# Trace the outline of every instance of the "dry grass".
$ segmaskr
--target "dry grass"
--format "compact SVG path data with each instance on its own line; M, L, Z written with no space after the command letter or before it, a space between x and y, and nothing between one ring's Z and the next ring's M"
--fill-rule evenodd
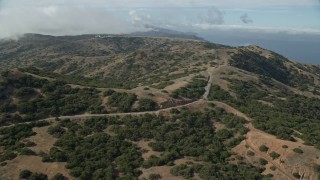
M33 147L29 148L37 153L38 153L41 151L46 152L44 153L49 153L50 150L53 146L57 139L53 137L49 134L47 132L48 127L42 127L40 128L33 128L33 131L37 133L35 136L32 136L26 139L37 144L35 147Z
M0 179L3 180L15 180L19 179L19 177L20 171L25 170L29 170L33 172L35 172L47 174L49 179L53 177L55 174L60 173L69 178L69 179L73 179L68 175L68 171L65 167L65 163L60 163L56 162L52 163L45 163L41 162L42 158L37 156L19 156L13 160L9 161L7 165L3 167L0 167Z

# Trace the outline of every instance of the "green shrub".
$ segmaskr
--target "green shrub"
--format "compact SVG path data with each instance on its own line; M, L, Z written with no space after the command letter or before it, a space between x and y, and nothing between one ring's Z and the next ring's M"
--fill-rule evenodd
M6 151L5 153L0 156L0 162L6 161L7 160L11 160L17 157L17 154L11 151Z
M149 180L157 180L161 178L160 174L153 174L153 173L149 175Z
M188 165L183 164L181 165L179 165L172 168L170 172L175 176L183 176L185 178L189 178L193 177L194 171L195 170L191 167L186 166Z
M67 180L68 178L63 175L64 174L58 173L56 175L51 178L51 180Z
M275 172L276 168L275 166L271 166L270 168L273 172L274 170Z
M22 170L20 173L19 177L22 179L28 179L32 174L32 172L28 170Z
M302 149L298 148L295 148L292 150L296 153L300 154L304 153Z
M137 99L137 96L134 94L125 93L121 93L115 92L109 97L109 101L108 102L111 107L115 107L118 108L119 111L124 112L130 112L133 104Z
M269 149L267 146L263 145L262 144L259 148L260 151L263 152L267 152Z
M262 158L259 158L259 163L260 165L264 165L268 164L268 161Z
M48 179L47 175L46 175L42 173L32 173L32 175L27 179L30 180L48 180Z
M145 98L143 99L139 99L138 104L137 110L140 111L150 111L155 110L157 105L154 101L150 99L145 99Z
M104 97L109 96L111 96L114 92L115 94L115 91L111 89L107 89L109 90L106 90L103 94Z
M68 159L66 154L58 149L59 148L53 147L50 150L50 159L54 160L52 161L61 162L66 162Z
M22 150L21 148L20 155L30 155L28 156L32 155L36 155L36 153L30 149L28 148L23 148Z
M319 173L320 173L320 165L319 164L315 164L314 167L315 171Z
M247 153L248 156L254 156L256 154L252 151L248 150Z
M15 96L22 98L21 97L31 96L35 94L36 92L33 88L27 87L23 87L18 89L15 91Z
M280 156L280 154L279 154L274 151L272 151L269 155L273 160L279 158Z
M50 126L47 131L50 135L54 135L53 136L58 138L59 137L61 136L66 132L64 128L59 125L54 125L56 126Z
M302 178L301 177L298 172L294 172L296 173L293 173L293 176L298 179Z

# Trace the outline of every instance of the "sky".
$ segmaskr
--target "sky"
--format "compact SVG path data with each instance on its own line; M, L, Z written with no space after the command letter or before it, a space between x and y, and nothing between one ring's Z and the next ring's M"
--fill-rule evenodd
M284 54L293 59L300 59L308 63L320 63L320 53L314 46L320 47L320 0L241 0L124 0L0 0L0 38L16 37L26 33L37 33L55 35L69 35L105 33L118 34L149 30L153 26L186 32L194 32L208 40L214 42L236 46L256 44Z

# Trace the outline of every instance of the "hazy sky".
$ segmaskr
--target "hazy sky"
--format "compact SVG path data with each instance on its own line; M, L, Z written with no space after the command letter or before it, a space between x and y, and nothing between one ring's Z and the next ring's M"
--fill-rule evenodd
M196 29L244 29L250 31L285 32L292 33L307 33L320 34L320 0L314 0L240 0L143 0L0 0L0 37L16 34L34 32L53 34L105 33L124 33L143 28L145 24L159 26L176 29L185 29L186 31Z
M228 36L233 36L235 40L233 44L238 45L242 45L255 43L255 41L249 41L250 33L257 38L271 40L268 38L294 37L292 40L298 41L294 35L298 35L299 38L306 39L302 36L307 36L310 41L320 42L320 0L238 0L0 0L0 38L18 35L25 33L37 33L57 35L67 35L97 33L129 33L135 31L147 30L145 25L150 25L188 32L196 32L209 38L210 40L215 41L215 34L220 34L220 37ZM284 36L277 36L280 34L284 34ZM244 41L247 37L248 41ZM231 44L232 42L225 42Z

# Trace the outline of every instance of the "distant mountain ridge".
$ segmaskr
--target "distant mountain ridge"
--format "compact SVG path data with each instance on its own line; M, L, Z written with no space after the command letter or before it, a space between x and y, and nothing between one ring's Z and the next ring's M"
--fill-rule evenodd
M187 39L196 40L205 41L203 38L199 37L198 37L196 33L188 32L184 32L167 29L153 26L145 26L150 29L151 27L151 30L143 32L134 32L128 35L135 36L152 37L160 37L177 38Z

